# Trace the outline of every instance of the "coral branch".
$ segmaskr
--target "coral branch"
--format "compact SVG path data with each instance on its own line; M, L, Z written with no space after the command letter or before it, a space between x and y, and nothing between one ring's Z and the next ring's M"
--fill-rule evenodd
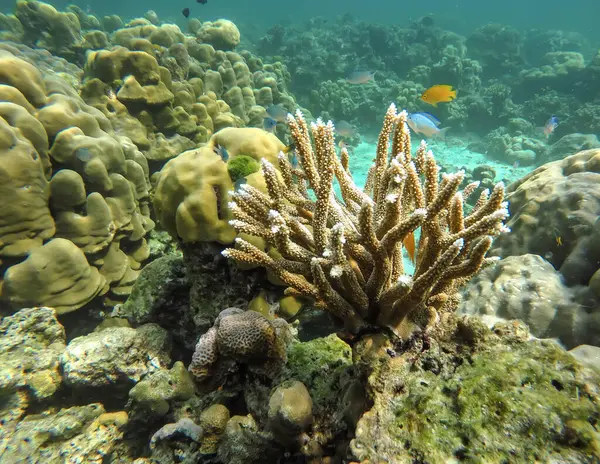
M238 232L261 237L270 249L269 254L239 237L234 248L225 250L224 255L237 261L266 267L288 286L286 294L313 298L316 306L326 309L353 333L370 326L388 327L401 336L408 336L414 328L426 329L441 319L438 313L454 309L459 301L458 288L482 267L492 262L484 257L495 235L508 230L502 225L508 216L503 184L498 184L491 193L483 192L471 214L465 217L464 201L477 187L478 183L470 183L462 193L458 189L464 178L463 172L441 176L433 154L422 141L413 157L406 111L398 112L393 104L388 109L378 141L374 162L369 171L364 188L356 186L348 167L350 154L343 148L339 159L334 144L334 125L319 120L309 128L301 112L287 116L299 166L292 167L287 155L280 153L277 167L263 160L262 169L267 192L245 185L233 194L230 206L234 219L230 223ZM404 246L417 261L413 275L405 275ZM333 187L336 179L342 195L337 196Z

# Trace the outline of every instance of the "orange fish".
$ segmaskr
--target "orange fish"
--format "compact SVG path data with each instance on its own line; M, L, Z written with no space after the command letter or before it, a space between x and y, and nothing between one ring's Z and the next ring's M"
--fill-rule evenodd
M457 94L456 90L453 89L451 85L435 85L426 90L421 96L421 99L427 103L437 107L437 104L441 102L449 102L455 99Z
M415 241L414 232L410 232L405 238L404 237L403 244L409 256L411 262L414 264L415 260L415 252L416 248Z

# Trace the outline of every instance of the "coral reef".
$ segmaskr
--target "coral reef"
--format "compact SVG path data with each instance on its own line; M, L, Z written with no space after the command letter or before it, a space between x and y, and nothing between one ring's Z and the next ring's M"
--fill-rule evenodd
M343 323L350 332L357 332L371 324L392 329L401 336L407 336L417 327L431 327L446 313L455 309L457 304L457 288L483 265L493 237L503 231L502 222L508 215L503 202L504 187L499 183L490 195L482 194L473 212L464 218L463 203L477 185L468 186L463 193L457 192L465 173L444 176L440 183L435 159L423 143L412 158L406 112L397 113L395 106L390 105L379 138L375 163L371 167L364 189L357 188L348 169L348 151L342 147L340 160L335 152L333 123L312 125L313 147L309 130L301 112L288 119L302 169L293 170L287 156L279 155L280 178L276 169L268 160L263 159L262 168L268 195L247 184L233 194L232 212L235 219L231 223L238 232L260 237L276 248L277 254L268 254L241 237L236 238L235 247L224 250L223 255L240 262L266 267L289 287L288 293L312 298ZM414 231L420 226L421 230L415 271L412 277L404 273L402 246L414 248ZM340 184L341 198L335 198L333 190L334 176ZM315 192L316 200L311 199L308 188ZM418 174L423 174L425 181L421 183Z
M0 293L4 302L14 309L35 305L51 305L61 313L75 310L102 294L106 305L127 296L142 264L148 256L145 234L155 226L149 215L149 173L146 159L127 138L114 136L108 119L95 109L85 104L67 82L54 75L43 75L32 65L21 59L19 50L0 51L2 92L1 127L4 142L0 150L1 166L0 171L2 204L0 208L0 255L4 280Z

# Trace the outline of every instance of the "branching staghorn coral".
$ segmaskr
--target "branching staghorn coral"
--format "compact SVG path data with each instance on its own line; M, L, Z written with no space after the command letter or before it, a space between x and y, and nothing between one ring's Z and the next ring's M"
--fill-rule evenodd
M439 166L423 141L412 157L406 111L398 113L393 103L387 111L377 145L376 155L363 189L356 187L348 167L349 155L344 147L337 156L334 141L334 125L319 120L309 128L301 112L287 116L299 164L296 168L282 152L279 157L279 170L266 160L261 163L268 194L246 184L233 194L230 208L235 219L230 222L238 232L262 238L278 252L262 250L242 238L236 238L235 247L224 250L223 255L242 263L264 266L289 286L285 293L313 298L319 305L341 320L349 331L355 333L370 326L391 328L397 335L406 337L418 327L427 328L435 324L443 313L455 310L458 304L458 289L479 269L492 260L484 258L494 236L506 230L502 222L508 217L503 184L497 184L492 192L484 191L470 214L465 216L463 208L466 199L477 187L477 183L469 184L461 193L458 189L464 177L464 172L439 176ZM405 274L402 250L414 248L414 234L420 227L420 237L413 276ZM339 183L341 196L334 193L334 178Z

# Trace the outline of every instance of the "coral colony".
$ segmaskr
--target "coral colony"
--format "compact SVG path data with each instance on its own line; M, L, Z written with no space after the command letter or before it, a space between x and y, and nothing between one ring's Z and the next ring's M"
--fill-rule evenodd
M223 255L243 263L265 266L290 287L286 293L311 298L341 321L352 333L371 325L388 327L403 335L410 333L410 323L419 322L425 327L432 325L445 313L455 310L458 304L458 288L490 260L484 259L494 236L505 230L503 222L508 216L503 184L497 184L491 193L484 190L470 214L464 215L464 201L479 186L473 182L459 192L464 172L439 177L439 168L425 143L421 144L413 159L406 111L398 113L392 104L387 111L378 141L376 157L363 188L357 187L348 168L348 151L342 147L340 159L336 154L333 124L316 121L309 130L301 111L287 117L301 167L293 169L286 155L279 154L279 171L265 159L261 165L267 188L266 194L246 184L234 195L230 208L235 219L231 223L238 232L262 238L277 251L277 255L265 252L242 238L236 238L235 247L224 250ZM417 229L421 230L415 271L412 276L405 274L402 242ZM340 185L341 198L334 193L334 177ZM309 190L316 196L312 200Z

